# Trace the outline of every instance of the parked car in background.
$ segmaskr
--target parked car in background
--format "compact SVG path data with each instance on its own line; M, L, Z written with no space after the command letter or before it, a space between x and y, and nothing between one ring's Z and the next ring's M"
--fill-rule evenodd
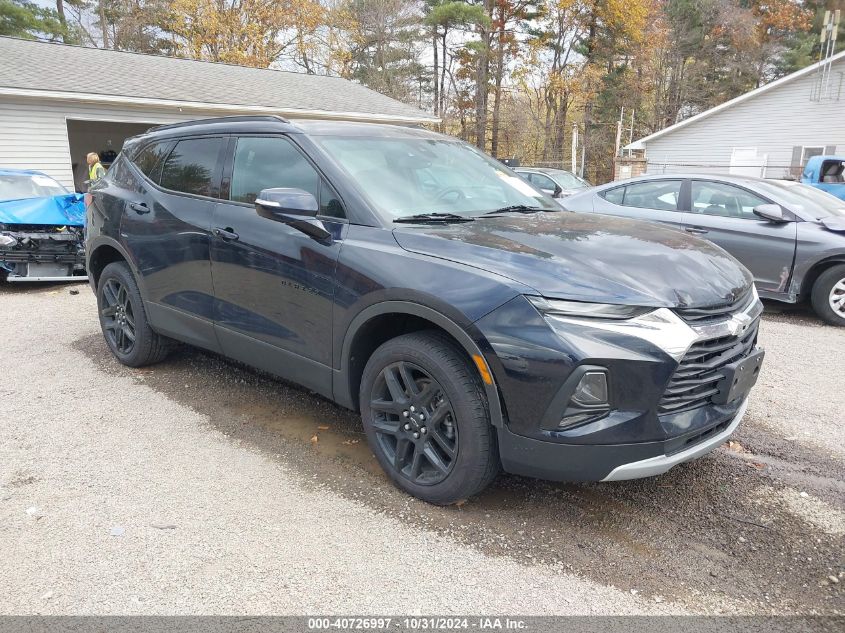
M845 157L829 156L813 156L808 161L802 173L801 182L829 193L845 201Z
M734 256L752 272L761 297L793 303L809 297L817 314L831 324L845 326L845 203L832 195L797 182L730 176L672 174L647 176L607 184L566 199L564 206L571 211L609 214L658 222L714 242Z
M85 214L82 194L71 193L51 177L37 171L0 169L0 277L11 282L85 280L84 233L83 229Z
M545 193L554 198L564 198L591 187L590 183L566 170L538 167L517 167L513 170L522 176Z
M291 380L361 413L370 447L391 479L409 493L436 504L456 503L482 490L500 470L558 480L620 480L654 475L715 449L738 427L764 354L755 346L761 307L748 271L722 250L692 236L636 222L571 214L498 162L464 142L417 128L341 122L287 122L277 117L236 117L165 126L130 140L106 177L93 186L87 213L87 258L105 341L120 362L136 367L163 360L173 339L194 344Z

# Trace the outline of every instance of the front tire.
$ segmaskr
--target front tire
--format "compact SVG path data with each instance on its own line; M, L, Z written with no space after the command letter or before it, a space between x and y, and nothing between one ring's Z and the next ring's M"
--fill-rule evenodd
M845 326L845 263L831 267L821 274L813 285L811 299L813 307L818 316L828 323L838 326Z
M480 492L490 484L500 468L495 434L490 422L486 397L478 375L462 353L448 337L436 331L425 331L400 336L381 345L369 359L363 373L360 390L361 413L369 444L380 464L395 485L414 496L436 505L449 505L466 499Z
M170 348L170 341L153 331L149 325L140 292L134 277L127 264L123 262L113 262L106 266L100 276L97 289L98 312L104 337L111 351L122 364L133 367L140 367L159 362L167 356Z

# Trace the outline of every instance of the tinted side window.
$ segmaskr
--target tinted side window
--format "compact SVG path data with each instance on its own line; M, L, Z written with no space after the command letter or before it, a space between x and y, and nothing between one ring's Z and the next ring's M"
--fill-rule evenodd
M136 179L133 173L129 168L127 164L127 159L121 155L117 159L110 167L107 172L107 178L111 181L123 188L132 190L136 189L137 184Z
M693 181L691 190L692 196L692 212L708 215L754 219L758 219L753 212L754 207L767 203L767 201L741 188L722 183L711 182Z
M623 204L623 202L625 191L625 187L617 187L601 192L599 195L608 201L614 204L621 205Z
M190 139L179 141L164 163L160 181L162 187L175 191L204 196L213 196L213 177L222 140L218 138L204 138L202 139Z
M232 201L253 203L262 189L272 188L297 188L307 191L319 199L320 176L317 172L289 140L277 137L243 137L238 139L235 155L231 183L230 197Z
M322 180L321 184L319 201L320 203L320 215L338 218L345 218L345 212L342 204L338 196L332 187Z
M678 207L682 180L660 180L635 183L626 186L622 204L628 207L643 208L672 211L676 211Z
M160 142L149 145L141 150L135 157L133 161L138 168L149 178L155 182L159 181L160 169L155 169L161 166L161 163L167 154L173 142Z
M555 183L551 179L546 176L540 174L532 173L529 176L530 181L538 187L542 189L551 190L555 190Z

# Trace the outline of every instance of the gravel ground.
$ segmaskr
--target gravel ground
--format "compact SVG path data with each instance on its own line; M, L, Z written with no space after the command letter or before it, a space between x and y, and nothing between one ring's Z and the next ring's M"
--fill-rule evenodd
M767 425L775 432L845 459L845 364L845 328L835 328L827 325L812 314L798 309L785 310L772 306L773 313L767 314L762 324L761 339L767 351L764 370L750 408L754 419Z
M845 498L841 363L845 331L820 325L805 313L768 315L761 334L769 355L746 421L730 447L653 479L613 484L552 484L502 475L486 494L458 508L433 508L396 491L378 470L355 416L309 393L185 347L154 369L130 370L115 363L98 332L94 299L86 285L72 296L67 287L28 288L0 286L4 379L0 385L0 546L5 564L0 579L0 613L88 614L505 613L519 614L690 613L845 613Z

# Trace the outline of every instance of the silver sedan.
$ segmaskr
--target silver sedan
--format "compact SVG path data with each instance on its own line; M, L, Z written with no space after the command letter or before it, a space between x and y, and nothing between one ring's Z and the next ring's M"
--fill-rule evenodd
M609 214L659 222L710 240L723 248L745 265L753 273L760 297L793 303L809 298L818 315L830 324L845 326L845 201L814 188L795 182L735 176L679 174L645 176L610 183L567 197L561 204L570 211Z

